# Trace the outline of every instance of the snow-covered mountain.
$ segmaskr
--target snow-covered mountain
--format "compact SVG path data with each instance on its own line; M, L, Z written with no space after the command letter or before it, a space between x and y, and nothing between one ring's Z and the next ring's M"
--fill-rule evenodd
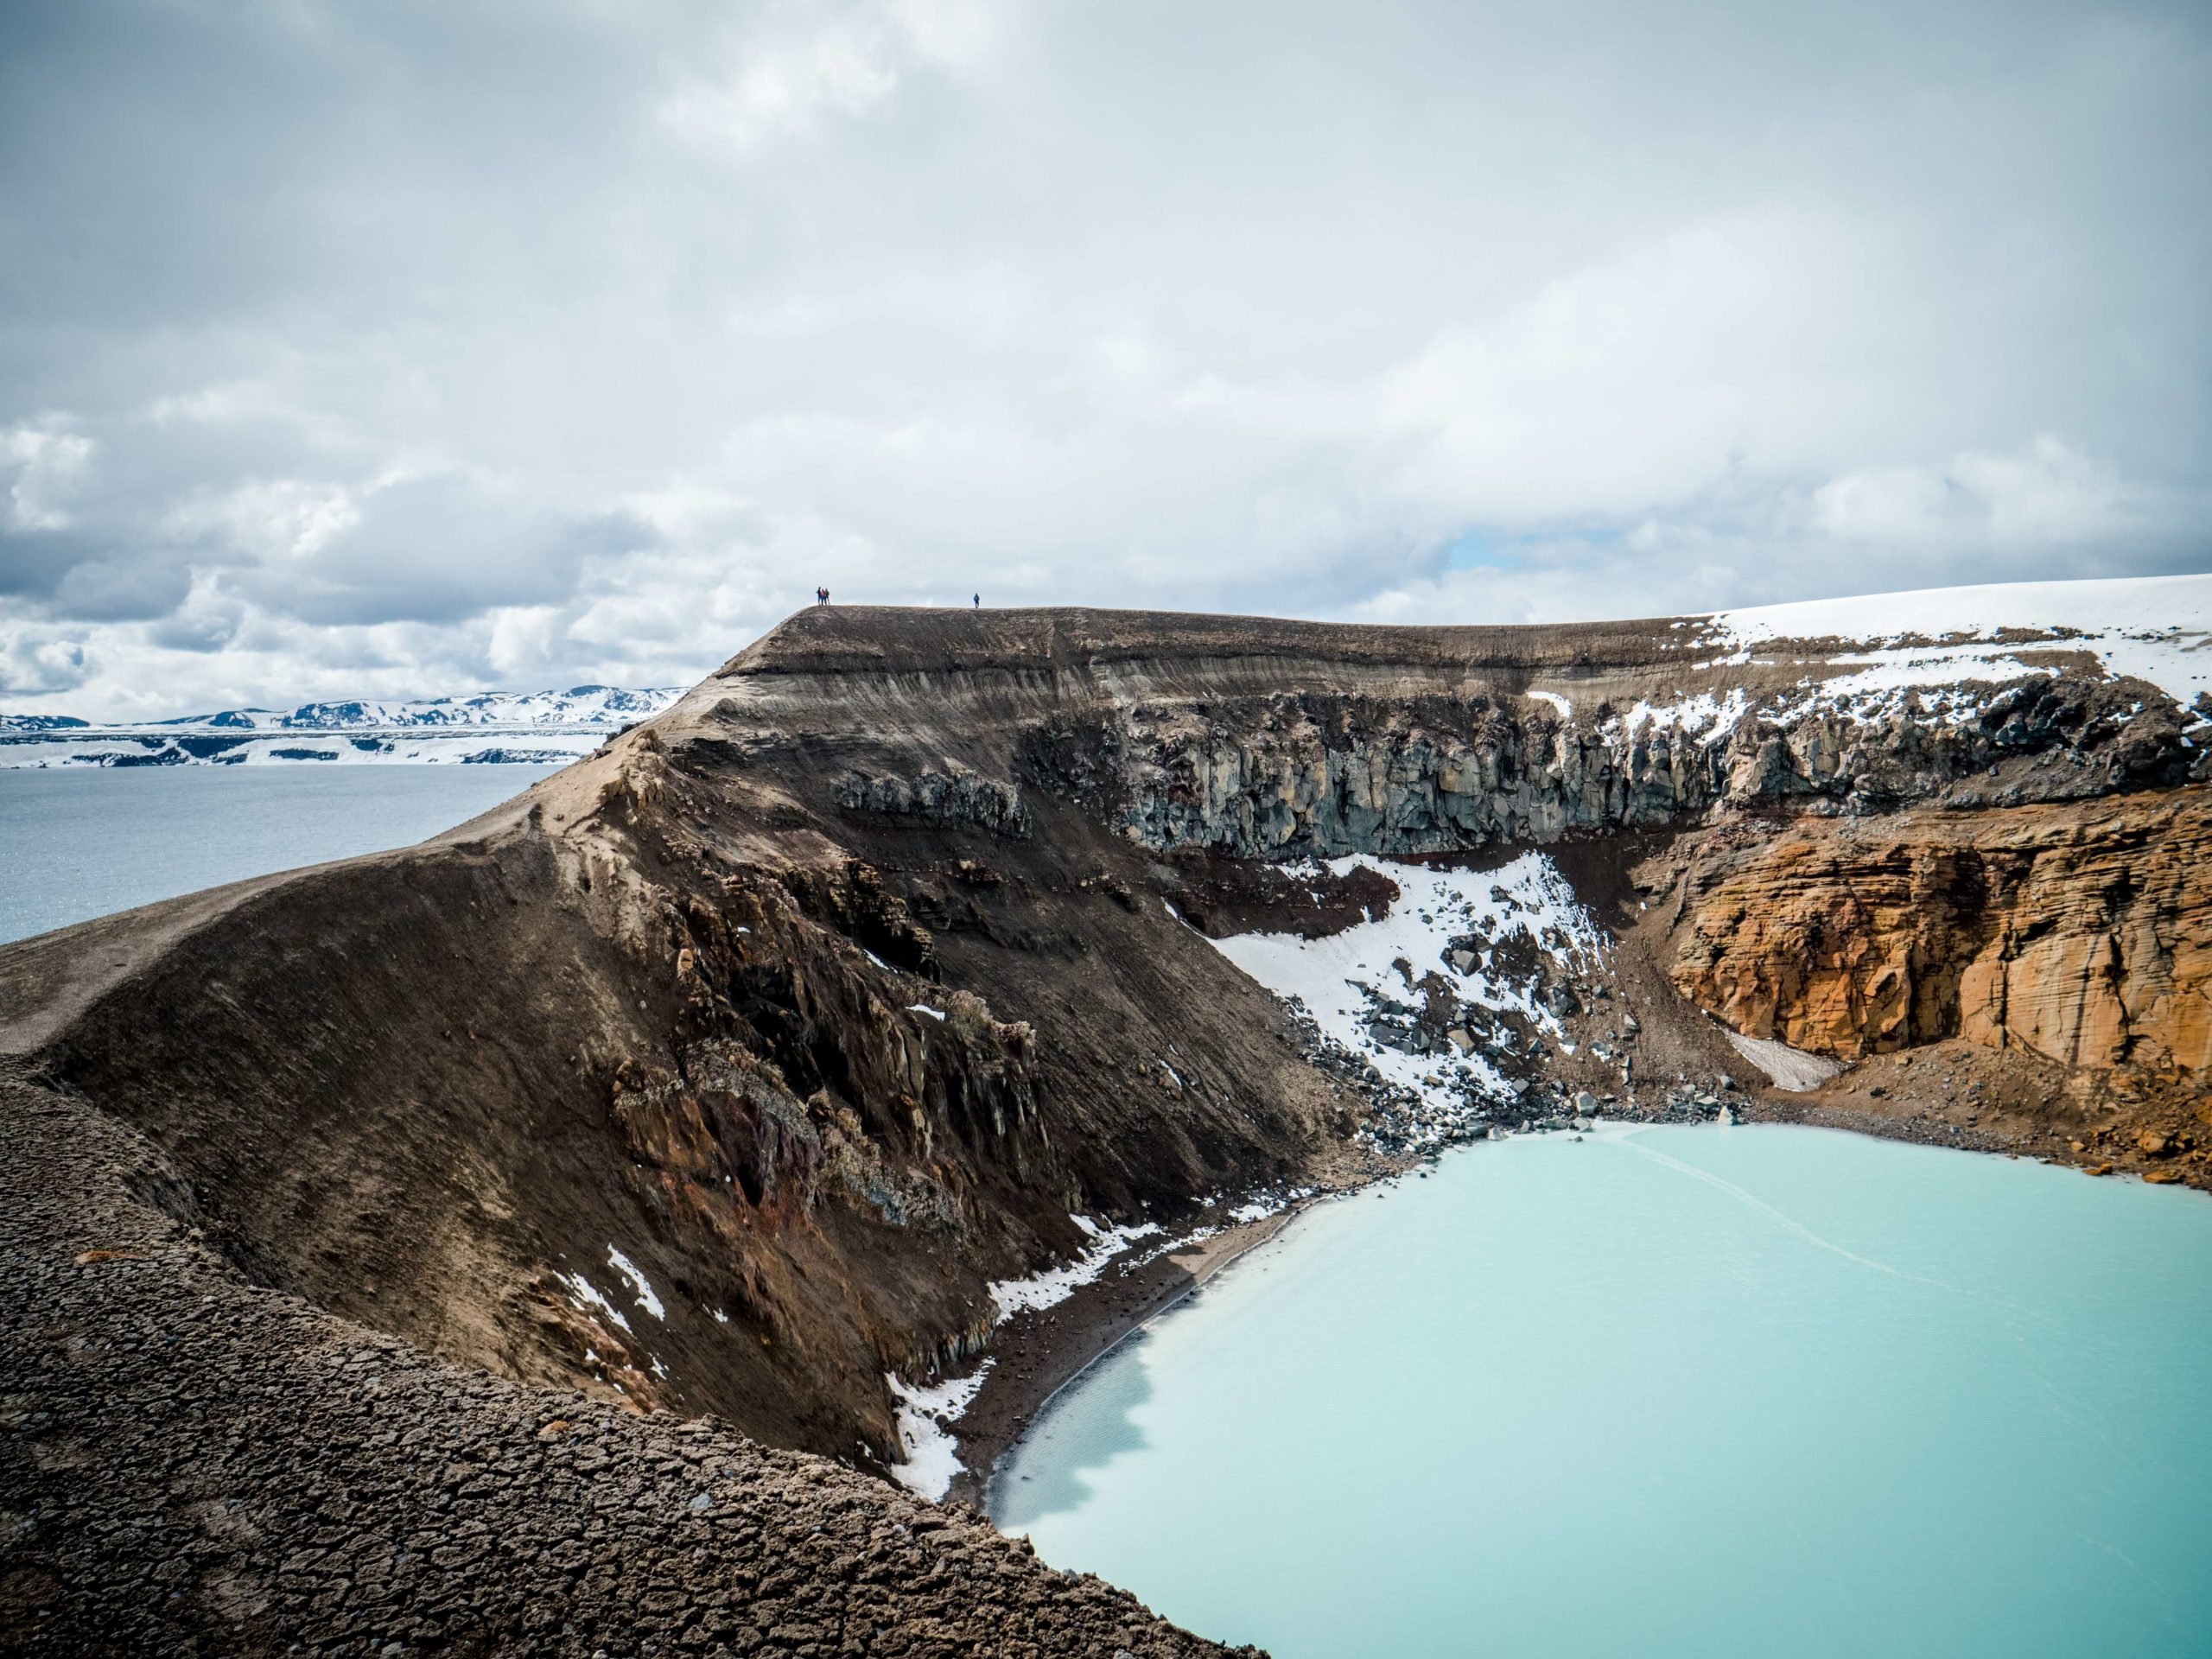
M682 687L631 689L586 684L564 690L413 700L353 700L307 703L288 712L249 707L137 725L98 725L60 715L0 715L0 767L261 763L296 761L355 762L559 763L588 753L613 732L660 712L682 695Z
M568 690L410 700L352 700L306 703L288 713L257 709L241 709L157 722L161 728L178 729L321 731L394 730L464 728L543 728L607 729L658 713L681 695L681 688L626 689L586 684Z

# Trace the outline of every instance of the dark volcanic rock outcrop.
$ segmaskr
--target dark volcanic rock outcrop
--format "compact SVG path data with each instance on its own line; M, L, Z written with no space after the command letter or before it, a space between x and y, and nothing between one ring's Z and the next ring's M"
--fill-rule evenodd
M836 793L837 805L850 813L944 830L972 828L1016 839L1028 838L1034 825L1016 790L968 772L926 771L912 780L897 776L872 777L855 772L839 782Z
M1215 702L1153 702L1046 728L1025 751L1037 775L1073 796L1112 803L1118 821L1140 841L1160 849L1201 848L1246 858L1440 853L1491 842L1548 843L1566 835L1666 824L1723 804L1739 808L1827 806L1862 814L1948 794L1960 804L2074 799L2131 788L2177 785L2205 775L2205 755L2180 743L2182 720L2171 705L2145 716L2140 683L2040 677L1996 689L1968 719L1935 721L1915 704L1864 721L1782 693L1770 714L1754 707L1696 731L1637 719L1630 695L1649 672L1589 679L1572 712L1492 694L1330 696L1301 692ZM1628 683L1611 696L1592 696L1617 678Z

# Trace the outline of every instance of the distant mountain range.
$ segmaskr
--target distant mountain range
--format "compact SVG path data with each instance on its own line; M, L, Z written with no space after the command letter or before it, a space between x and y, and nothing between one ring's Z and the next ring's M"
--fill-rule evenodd
M610 734L661 712L682 696L683 687L630 689L587 684L562 690L405 700L362 699L307 703L287 712L251 707L150 722L103 725L66 715L0 714L0 767L125 766L306 761L348 762L560 763L587 753Z

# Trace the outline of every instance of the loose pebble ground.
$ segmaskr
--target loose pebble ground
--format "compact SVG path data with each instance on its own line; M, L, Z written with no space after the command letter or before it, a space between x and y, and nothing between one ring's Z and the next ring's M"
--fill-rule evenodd
M1133 1598L1090 1577L1058 1573L966 1511L924 1503L836 1462L760 1446L711 1421L646 1418L465 1370L239 1278L181 1224L129 1194L158 1164L132 1134L78 1100L20 1078L0 1080L0 1262L6 1263L0 1342L0 1651L13 1655L226 1654L489 1655L1090 1656L1147 1659L1224 1652L1151 1616Z

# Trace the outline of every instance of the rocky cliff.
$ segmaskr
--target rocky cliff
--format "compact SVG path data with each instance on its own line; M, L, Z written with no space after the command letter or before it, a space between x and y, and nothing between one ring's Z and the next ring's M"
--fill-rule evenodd
M1176 1630L1095 1578L1057 1573L972 1515L922 1502L822 1457L771 1451L712 1417L641 1416L572 1392L518 1385L252 1283L199 1236L130 1192L145 1154L125 1128L82 1101L0 1071L0 1246L10 1268L0 1355L0 1647L11 1655L291 1654L595 1655L866 1653L914 1659L1128 1654L1132 1659L1200 1659L1225 1650Z
M1676 982L1686 995L1742 1033L1853 1060L1954 1037L1998 1050L2017 1046L2069 1066L2199 1072L2212 1065L2212 920L2202 872L2212 852L2212 792L2194 789L2075 807L2028 806L1969 816L1919 811L1843 828L1805 823L1741 846L1715 849L1687 875Z
M1580 681L1576 702L1478 690L1334 696L1300 691L1214 701L1147 701L1045 726L1023 753L1039 783L1104 805L1128 834L1159 849L1200 849L1240 858L1437 854L1491 842L1548 843L1563 836L1691 820L1716 806L1876 813L1934 798L1955 806L2088 798L2126 789L2171 787L2212 775L2212 755L2180 741L2191 716L2145 683L2066 672L1961 689L1982 695L1962 711L1931 711L1915 698L1872 716L1786 693L1754 703L1736 687L1726 714L1699 672L1677 673L1662 720L1636 692L1664 676L1648 668ZM1712 713L1693 725L1678 715L1703 703Z
M2212 791L2200 786L2070 806L2039 805L1965 814L1920 810L1872 822L1798 821L1774 833L1708 830L1687 838L1643 874L1654 900L1669 906L1675 925L1665 953L1672 981L1686 997L1737 1032L1851 1063L1961 1046L2044 1063L2028 1079L2025 1119L2057 1125L2063 1147L2090 1166L2140 1166L2156 1178L2212 1183L2204 1153L2212 1140ZM1903 1071L1868 1087L1897 1095Z

